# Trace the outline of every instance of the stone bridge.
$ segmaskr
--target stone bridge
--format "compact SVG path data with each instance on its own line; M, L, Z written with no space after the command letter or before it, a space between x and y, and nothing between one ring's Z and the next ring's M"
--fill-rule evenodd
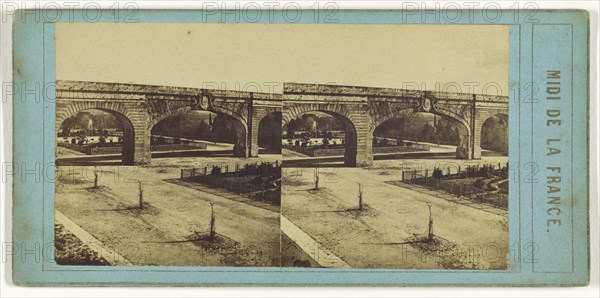
M463 128L464 133L460 137L460 142L456 151L456 157L460 159L479 159L481 155L480 139L483 122L494 115L508 119L508 97L504 96L425 91L399 89L307 84L287 83L284 86L282 122L287 123L302 113L317 111L328 113L341 121L345 128L346 140L345 166L363 166L372 164L373 158L372 141L374 131L378 126L386 121L399 116L405 111L433 113L450 119Z
M114 115L123 125L123 164L140 164L149 163L151 158L150 145L152 127L167 117L190 110L205 110L224 115L236 128L235 156L248 157L258 156L258 133L260 121L270 113L282 113L282 125L304 113L318 111L332 115L343 124L346 134L345 166L366 166L373 162L372 141L375 128L386 121L402 115L405 111L433 113L450 119L463 128L464 133L456 150L456 157L462 159L478 159L481 155L480 139L483 122L493 116L508 118L508 97L488 95L349 86L285 83L283 94L278 94L130 84L71 81L57 81L56 96L56 114L55 131L58 132L63 121L83 110L98 109Z
M87 82L77 81L57 81L56 92L56 109L55 132L58 132L63 121L83 110L94 109L105 111L116 117L122 124L124 130L123 137L123 155L122 160L124 164L142 164L149 163L151 159L150 145L152 128L156 124L167 117L190 110L204 110L214 112L227 117L235 127L236 133L235 156L248 157L258 156L258 132L260 121L270 113L281 112L282 103L281 94L273 94L161 86L130 84Z

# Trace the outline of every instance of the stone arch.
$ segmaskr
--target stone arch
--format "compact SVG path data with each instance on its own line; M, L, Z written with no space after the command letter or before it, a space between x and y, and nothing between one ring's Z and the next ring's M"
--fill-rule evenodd
M294 104L285 106L282 116L282 126L288 123L297 117L302 114L316 111L326 113L332 116L342 123L345 131L345 142L344 165L350 167L355 167L357 163L358 140L357 135L357 129L355 124L357 120L354 115L343 105L320 104L314 104L308 103L306 104Z
M402 113L408 110L414 112L418 112L418 104L409 102L390 103L388 102L380 102L371 105L370 112L371 117L370 126L370 133L373 133L376 128L387 121L397 117ZM469 121L456 112L442 107L437 107L427 112L433 114L450 119L460 124L469 131Z
M234 149L233 155L239 157L248 157L248 148L247 127L246 123L235 114L230 114L220 110L208 109L207 112L211 112L226 118L233 126L236 133L236 137L234 141ZM166 106L166 108L159 110L154 109L152 115L148 131L151 132L155 125L168 118L180 114L184 114L192 110L191 106L188 104L180 106Z
M459 125L460 127L466 133L460 135L457 146L456 153L456 158L468 158L471 150L471 144L470 140L471 136L471 129L468 120L463 117L458 113L449 109L446 109L443 105L429 111L419 111L417 103L405 102L389 103L391 102L379 102L373 105L372 103L370 111L371 119L369 129L369 142L372 142L376 128L387 121L397 118L406 111L415 112L420 112L433 114L450 120L454 123Z
M256 120L258 124L257 131L257 145L260 146L264 144L263 135L268 134L266 135L271 135L275 138L274 141L276 143L273 148L268 148L275 153L281 154L281 142L282 122L281 120L282 116L282 112L279 110L267 110L261 114ZM269 133L264 130L267 128L263 127L267 124L265 122L272 114L275 118L275 120L279 120L278 128L276 131Z
M67 104L61 104L57 103L57 111L55 125L55 132L58 132L63 122L68 118L86 110L98 110L109 113L116 118L121 124L123 128L123 137L122 164L131 165L135 163L136 149L135 141L136 133L136 129L124 104L117 102L87 102L81 101Z
M508 111L502 110L483 110L479 112L478 111L475 123L475 130L477 137L477 141L476 145L480 147L482 142L483 132L486 122L495 117L499 118L506 122L507 126L506 127L505 138L508 142L508 136L509 132L508 122L509 118L508 115ZM507 141L507 147L505 153L508 153L508 143ZM504 152L504 150L501 151Z

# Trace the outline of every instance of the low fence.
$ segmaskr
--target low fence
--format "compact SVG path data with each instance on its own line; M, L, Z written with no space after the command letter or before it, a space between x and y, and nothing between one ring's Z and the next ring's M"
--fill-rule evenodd
M181 173L180 178L183 180L205 184L239 194L253 197L265 195L266 192L279 191L279 185L275 183L271 185L265 185L266 181L277 180L281 177L281 167L278 161L274 163L262 163L246 164L242 167L237 163L233 168L228 165L218 165L208 166L201 168L181 169Z
M422 185L430 189L441 190L451 195L459 197L463 197L473 201L489 204L504 209L508 209L508 194L499 190L498 185L499 182L508 178L508 167L501 164L495 166L490 164L482 166L469 166L463 171L459 166L457 173L450 173L449 167L446 174L440 171L420 170L411 170L402 172L402 181Z
M151 145L150 147L151 151L166 151L185 150L202 149L206 149L208 144L204 143L189 143L187 144L171 144Z
M122 152L122 146L107 146L97 147L89 145L82 145L69 143L63 142L65 143L58 143L59 146L63 147L83 153L90 155L109 154L116 154ZM193 146L190 142L190 144L171 144L151 145L150 150L154 152L183 150L206 149L208 144L202 143L194 143Z
M213 176L217 176L221 178L241 177L252 176L281 176L281 166L277 160L275 163L263 162L265 163L249 163L242 166L236 163L235 166L229 166L228 164L207 166L200 168L181 169L181 173L180 178L184 180L198 177Z
M412 145L396 146L384 146L378 147L374 146L373 149L373 153L394 153L409 152L430 151L430 145L422 144L410 144Z
M313 147L309 146L306 147L294 145L284 145L283 147L287 149L307 155L312 157L333 156L337 156L344 155L345 151L345 147L339 148L325 148L318 146ZM402 146L391 146L373 147L373 153L396 153L409 152L430 151L430 146L423 144L412 144L407 146L406 145Z
M489 164L481 166L480 165L468 166L462 169L459 165L456 172L451 172L451 168L444 169L440 169L436 175L435 170L424 169L406 170L402 170L402 181L410 182L415 180L442 179L452 179L473 178L477 178L495 176L508 176L508 165L503 166L499 163L495 165Z

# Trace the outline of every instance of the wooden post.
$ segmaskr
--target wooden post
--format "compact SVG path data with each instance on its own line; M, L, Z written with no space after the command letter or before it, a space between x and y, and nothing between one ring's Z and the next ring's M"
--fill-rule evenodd
M318 168L315 168L314 172L315 186L315 190L318 189L319 185L319 173Z

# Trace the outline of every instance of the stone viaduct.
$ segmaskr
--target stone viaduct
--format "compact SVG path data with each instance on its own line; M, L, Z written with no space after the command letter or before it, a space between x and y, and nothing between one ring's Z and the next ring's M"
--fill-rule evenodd
M258 132L260 121L270 113L277 112L281 113L281 94L273 94L175 87L129 84L73 81L57 81L56 92L56 114L55 131L58 132L63 121L83 110L94 109L105 111L113 115L122 123L124 128L123 139L123 155L122 160L124 164L145 164L150 162L151 158L150 146L152 128L157 123L170 116L192 110L203 110L210 111L226 116L235 127L237 136L234 155L242 157L253 157L258 156Z
M479 159L481 155L480 139L483 122L493 116L508 118L508 97L500 96L442 92L382 88L288 83L284 85L284 92L282 123L286 123L303 113L311 111L320 111L330 114L339 119L346 129L346 143L345 166L363 166L372 164L373 159L372 146L373 133L378 126L386 121L399 116L405 111L432 113L451 119L465 131L456 150L456 157L460 159Z
M345 166L366 166L373 162L372 143L373 133L379 125L407 111L433 113L450 119L464 129L455 156L461 159L477 159L481 157L480 139L483 122L494 115L508 119L508 97L504 96L381 88L291 83L284 83L283 94L279 94L128 84L69 81L57 81L56 102L56 133L65 119L87 109L96 109L109 112L120 120L124 128L123 164L142 164L150 162L150 143L152 127L160 121L172 115L190 110L207 110L226 116L234 124L237 134L235 156L254 157L258 155L258 133L260 121L270 113L282 113L282 125L304 113L318 111L332 115L343 124L346 134Z

